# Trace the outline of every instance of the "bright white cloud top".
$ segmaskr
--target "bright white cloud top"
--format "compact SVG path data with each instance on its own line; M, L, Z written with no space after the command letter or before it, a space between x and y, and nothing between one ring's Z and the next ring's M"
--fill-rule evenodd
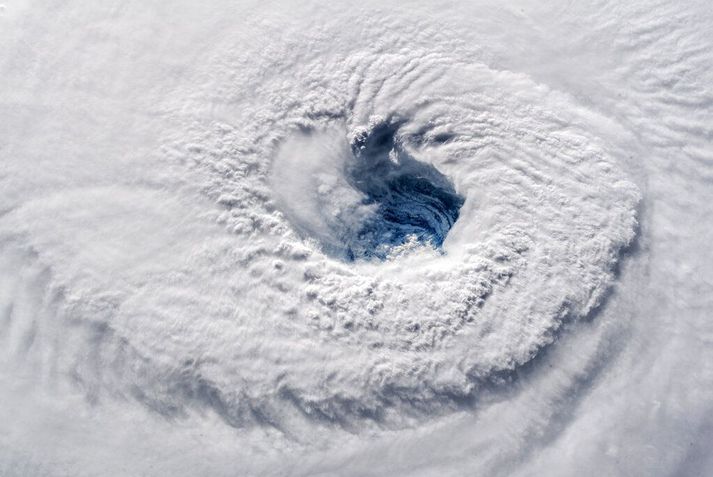
M706 2L492 3L419 2L406 6L245 2L116 4L8 1L0 8L0 114L0 474L11 475L705 475L713 471L709 448L713 442L713 255L709 245L713 223L713 11Z

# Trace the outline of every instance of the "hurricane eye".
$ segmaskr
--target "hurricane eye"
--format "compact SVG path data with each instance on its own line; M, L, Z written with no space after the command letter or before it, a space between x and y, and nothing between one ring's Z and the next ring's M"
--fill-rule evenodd
M450 229L458 218L464 199L456 191L451 181L433 166L416 160L407 152L398 139L399 123L383 123L376 126L366 135L361 135L352 142L353 160L346 165L346 177L351 186L363 195L363 203L374 207L374 213L366 219L356 231L343 237L349 259L386 258L392 249L412 239L435 248L441 247Z
M326 255L345 262L382 260L399 254L404 250L425 247L441 251L447 235L457 220L465 199L457 193L452 182L432 165L416 159L404 145L400 131L403 121L383 121L357 132L349 140L342 130L311 131L299 134L285 141L275 157L271 181L278 205L300 236L317 246Z

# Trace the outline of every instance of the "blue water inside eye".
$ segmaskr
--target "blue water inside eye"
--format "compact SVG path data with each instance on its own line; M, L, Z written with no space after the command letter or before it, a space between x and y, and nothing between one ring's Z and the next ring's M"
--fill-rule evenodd
M403 244L413 235L420 242L440 248L451 228L458 218L460 209L465 199L457 194L451 182L433 166L418 161L405 151L397 137L399 122L390 122L378 125L371 130L355 138L351 145L355 160L347 166L346 176L349 183L364 195L363 204L375 206L376 212L348 237L342 237L346 247L347 260L378 258L385 259L392 248Z

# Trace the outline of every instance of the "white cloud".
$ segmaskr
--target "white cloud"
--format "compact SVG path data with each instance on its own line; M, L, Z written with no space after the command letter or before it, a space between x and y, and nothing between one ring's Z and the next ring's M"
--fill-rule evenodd
M6 4L0 71L7 85L0 94L5 133L0 142L0 273L2 421L6 431L0 443L0 474L168 474L523 475L667 475L708 471L713 373L709 365L711 260L707 239L711 216L710 19L704 4L563 5L431 5L345 9L338 5L150 5L110 9L97 5L29 6ZM343 261L327 250L378 210L364 204L345 171L350 141L382 120L398 116L397 139L410 157L437 168L466 200L439 253L410 242L386 261Z

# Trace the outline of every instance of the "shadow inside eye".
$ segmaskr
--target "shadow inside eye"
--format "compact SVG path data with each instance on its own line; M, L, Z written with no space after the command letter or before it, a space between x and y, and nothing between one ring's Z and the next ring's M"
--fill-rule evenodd
M454 138L455 138L455 134L449 133L441 133L436 135L432 138L432 142L439 144L443 144L446 143Z

